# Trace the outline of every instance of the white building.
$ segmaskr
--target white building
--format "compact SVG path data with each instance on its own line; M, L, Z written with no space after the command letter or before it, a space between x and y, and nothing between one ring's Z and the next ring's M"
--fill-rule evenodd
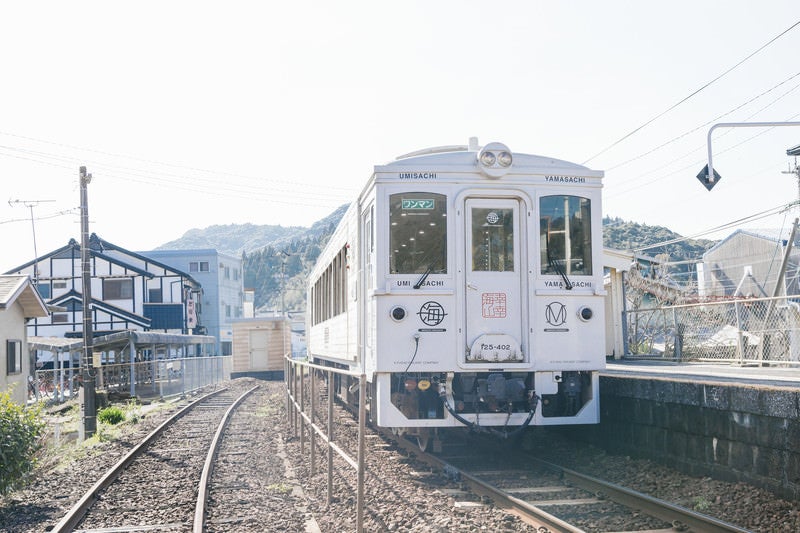
M0 390L10 390L12 399L17 403L24 404L27 399L27 380L31 373L31 366L26 329L26 322L30 319L38 319L48 316L46 304L35 289L27 275L0 276L0 351Z
M89 243L90 250L91 300L93 331L95 335L104 335L129 330L150 331L174 334L190 334L202 326L202 320L197 310L201 287L197 280L188 274L151 258L121 248L92 234ZM30 276L43 300L57 310L50 315L34 317L27 325L27 335L39 337L83 337L83 296L81 246L73 238L67 245L11 270L8 274Z

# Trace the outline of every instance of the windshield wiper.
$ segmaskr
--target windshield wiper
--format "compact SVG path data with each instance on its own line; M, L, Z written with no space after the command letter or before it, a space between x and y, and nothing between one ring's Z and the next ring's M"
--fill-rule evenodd
M413 288L416 289L420 289L422 285L430 274L432 270L433 269L429 266L419 279L414 285Z
M573 285L562 268L551 256L550 247L549 234L546 235L547 258L549 266L554 270L561 276L564 281L566 290L571 290L573 287Z

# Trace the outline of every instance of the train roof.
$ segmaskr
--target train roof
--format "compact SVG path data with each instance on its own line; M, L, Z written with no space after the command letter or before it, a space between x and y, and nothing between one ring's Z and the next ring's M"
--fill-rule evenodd
M513 160L505 172L511 173L575 175L589 177L602 177L604 172L590 169L585 166L555 158L517 152L513 152L500 143L490 143L482 147L471 141L470 145L458 145L427 148L399 156L395 160L382 165L375 165L375 172L397 172L406 170L435 169L440 172L473 172L483 170L479 162L479 156L486 150L508 151L512 156Z

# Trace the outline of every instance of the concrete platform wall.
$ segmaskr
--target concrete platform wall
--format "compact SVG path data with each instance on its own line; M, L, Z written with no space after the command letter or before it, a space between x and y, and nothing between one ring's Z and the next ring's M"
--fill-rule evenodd
M610 451L652 460L690 474L734 482L741 481L767 489L784 498L793 499L800 497L800 391L795 388L766 387L683 381L653 378L601 377L601 421L599 425L570 429L570 433L587 429L593 443Z

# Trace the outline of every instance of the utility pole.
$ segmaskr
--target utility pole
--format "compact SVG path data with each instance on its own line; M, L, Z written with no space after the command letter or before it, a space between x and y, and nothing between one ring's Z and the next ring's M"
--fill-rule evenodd
M798 192L797 205L800 205L800 167L797 161L797 155L800 155L800 145L793 148L787 149L787 155L795 155L794 168L795 169L787 171L783 171L782 174L792 174L797 177L798 187Z
M30 209L30 215L33 237L34 256L33 275L33 284L38 284L39 273L38 270L38 256L34 218L33 208L44 202L54 202L55 200L18 200L8 200L9 207L14 205L12 204L22 204Z
M80 401L82 424L79 428L79 432L81 440L94 435L97 430L95 384L95 372L93 366L93 327L91 303L91 282L89 236L88 201L87 185L91 182L92 175L86 173L86 167L81 166L79 170L80 190L81 236L82 292L83 342L84 346L81 367L83 385L80 391Z
M282 331L283 356L287 355L286 354L286 319L285 296L285 276L286 258L290 257L290 254L283 250L282 253L285 257L281 257L282 262L281 269L281 315L282 321L281 325Z

